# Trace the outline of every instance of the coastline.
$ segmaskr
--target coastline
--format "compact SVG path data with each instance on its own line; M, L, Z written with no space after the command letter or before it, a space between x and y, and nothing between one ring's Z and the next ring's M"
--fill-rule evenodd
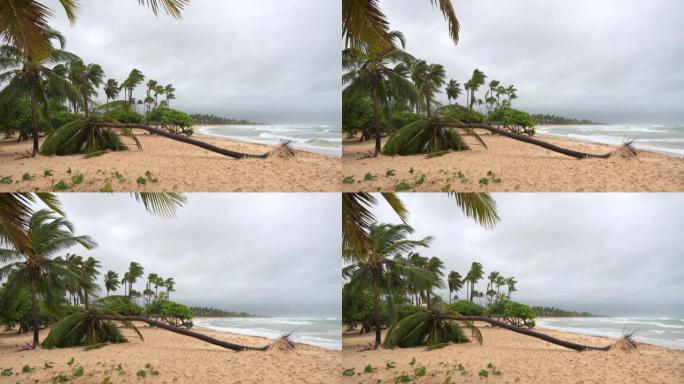
M501 373L499 377L490 374L488 381L494 383L514 382L527 383L571 382L598 383L608 382L635 383L653 382L662 383L680 383L684 378L684 351L639 343L639 350L629 352L621 350L576 352L538 339L487 326L479 326L483 336L483 345L475 343L452 344L440 349L429 351L424 348L415 348L369 351L359 351L373 340L373 334L360 335L345 333L343 337L343 356L345 369L353 368L360 375L344 378L343 383L392 383L395 377L404 374L413 375L415 367L426 367L426 375L421 382L443 383L449 376L454 382L481 383L478 372L491 364ZM538 327L534 329L562 339L589 345L603 346L615 343L614 339L556 331ZM364 367L369 364L378 369L372 373L364 373ZM395 362L395 368L386 368L387 362ZM465 374L457 368L459 364L466 370ZM415 365L409 365L414 357Z
M146 340L142 341L129 329L121 329L130 342L86 351L82 348L27 351L15 352L31 340L31 334L0 333L0 369L12 368L14 373L19 373L8 378L0 376L0 383L11 382L52 382L53 377L59 375L72 376L72 371L80 366L84 367L84 376L74 379L70 382L101 382L107 376L115 383L139 383L142 379L136 375L139 370L147 371L145 382L213 383L222 382L229 376L234 382L313 383L337 381L341 370L340 352L298 343L296 349L289 351L275 349L264 352L254 351L235 352L212 345L196 339L145 326L138 326ZM196 331L223 340L245 345L261 346L271 344L271 339L213 331L200 327L192 327ZM21 373L24 364L36 369L31 373ZM151 375L146 363L158 371L158 375ZM53 368L47 369L44 364L52 361ZM47 337L47 330L42 330L41 339ZM73 357L75 361L70 367L67 362Z
M337 192L341 173L340 160L309 152L297 150L295 158L283 158L276 156L265 159L233 159L190 145L165 138L135 131L136 136L142 145L142 150L138 149L132 139L127 137L121 138L130 150L118 152L110 152L98 157L86 158L82 155L24 158L32 148L29 141L18 143L13 139L0 140L0 177L12 177L8 184L0 184L0 192L31 191L52 191L55 184L63 181L69 186L64 192L99 192L109 183L113 192L241 192L245 191L272 192L304 191L309 192ZM225 139L211 138L197 135L196 139L221 147L245 153L261 154L271 152L274 147ZM73 175L84 174L83 183L76 185L71 182ZM143 185L137 181L140 177L146 179ZM23 181L24 174L33 179ZM49 169L53 175L44 176ZM147 177L148 171L153 176Z
M367 157L374 147L371 141L361 143L347 139L343 142L343 178L353 177L353 183L343 183L344 192L365 191L395 191L402 182L408 184L408 191L434 192L455 190L461 192L673 192L684 191L684 159L641 150L638 158L582 159L578 160L537 146L490 134L480 134L488 146L487 150L472 137L462 136L472 150L453 152L438 157L428 158L424 155ZM546 135L543 140L563 147L588 153L603 154L613 151L617 148L609 145L577 141ZM498 182L487 176L491 170ZM486 185L479 183L482 178L488 178ZM368 173L373 180L365 180ZM460 171L464 178L458 177Z

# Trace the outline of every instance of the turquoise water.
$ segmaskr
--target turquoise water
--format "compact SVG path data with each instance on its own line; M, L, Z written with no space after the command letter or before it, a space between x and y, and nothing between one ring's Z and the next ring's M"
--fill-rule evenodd
M634 333L634 338L638 341L670 348L684 349L684 316L677 317L613 317L591 318L541 318L536 320L537 326L545 328L574 332L582 334L618 338L629 333Z
M615 125L552 125L535 127L540 134L570 138L576 140L614 145L619 145L632 140L636 148L684 158L684 125L680 124L663 125L659 124L617 124Z
M289 140L294 148L333 157L341 157L342 150L341 143L342 132L340 128L329 125L301 124L292 124L284 125L273 124L269 125L207 125L198 127L198 132L208 135L249 142L271 145L276 145Z
M333 317L326 318L306 317L275 317L269 318L255 317L253 318L212 318L193 320L196 325L214 330L244 335L265 337L271 339L276 339L285 334L290 334L294 341L333 350L341 350L341 320Z

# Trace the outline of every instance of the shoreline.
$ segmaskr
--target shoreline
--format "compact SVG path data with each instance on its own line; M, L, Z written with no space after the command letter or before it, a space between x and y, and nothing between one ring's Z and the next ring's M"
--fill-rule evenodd
M219 126L229 127L235 125L225 124L215 125L197 125L193 136L202 137L208 139L212 139L225 140L230 142L245 143L265 146L271 149L275 149L280 144L270 143L266 143L255 140L241 140L237 138L218 135L210 134L205 131L207 128ZM323 156L327 158L340 160L342 156L342 151L341 147L339 155L330 153L328 154L314 151L292 146L293 149L298 152L309 153L307 154ZM341 142L339 146L343 146ZM342 134L341 129L339 134ZM259 125L258 123L253 125Z
M63 181L67 187L63 192L92 192L107 191L107 187L115 192L336 192L341 176L341 160L295 149L296 157L286 158L275 155L265 159L235 159L166 138L135 131L136 138L141 142L142 150L138 149L132 138L122 137L122 142L130 148L126 151L109 152L101 156L87 158L83 155L24 157L30 153L31 141L17 143L15 139L0 140L0 180L7 177L6 183L0 183L0 192L29 192L38 191L53 192L53 187ZM198 136L201 141L239 152L256 154L271 153L273 148L265 145ZM73 175L84 174L83 180L78 184L72 182Z
M82 348L16 351L31 340L31 334L18 335L0 331L0 369L12 368L12 373L19 373L8 378L0 377L0 383L8 382L51 382L57 375L63 375L75 382L103 382L107 376L114 383L136 383L143 382L137 372L146 371L145 382L213 383L224 382L227 376L237 383L266 382L281 383L302 382L316 383L333 381L339 377L341 369L340 352L298 343L296 349L288 351L275 348L264 352L256 351L235 352L193 338L146 326L138 327L145 339L141 341L131 330L121 329L125 336L129 339L128 343L107 345L101 348L86 351ZM225 341L258 347L273 344L271 339L213 331L200 327L192 327L196 331ZM83 367L84 374L79 379L71 374L79 367ZM22 368L25 364L36 370L30 373L22 373ZM41 330L41 341L48 335L47 330ZM45 368L45 362L51 362L52 368ZM75 362L71 365L67 364L72 357Z
M392 192L397 191L434 192L447 191L470 192L684 192L684 159L640 149L638 158L623 158L617 155L607 159L575 159L537 146L490 134L480 134L487 145L486 149L471 136L463 136L464 141L471 147L469 151L451 152L441 156L429 158L425 155L367 157L373 148L372 140L360 143L354 139L345 138L343 142L343 192ZM542 135L544 141L566 148L588 153L603 154L616 150L614 146L567 139L549 135Z
M684 351L671 349L639 342L637 351L612 350L607 352L597 351L578 352L537 339L505 330L477 324L483 335L483 345L473 342L458 344L450 344L443 348L427 351L425 347L385 349L361 351L374 337L373 332L362 335L343 333L343 356L345 369L353 368L355 373L361 373L351 377L344 377L343 383L391 383L400 375L413 376L417 367L425 367L426 374L422 382L450 382L481 383L480 370L489 370L488 382L494 383L505 382L537 383L562 382L583 383L606 382L635 383L651 382L664 383L680 383L684 378ZM561 339L587 345L603 346L613 344L616 340L597 336L590 336L535 327L539 331ZM363 370L368 364L377 369L370 373ZM386 367L387 362L394 362L392 369ZM500 374L494 375L490 363Z

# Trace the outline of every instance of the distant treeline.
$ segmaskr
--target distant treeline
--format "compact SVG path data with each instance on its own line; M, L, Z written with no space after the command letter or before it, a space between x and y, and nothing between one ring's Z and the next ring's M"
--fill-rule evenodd
M600 317L588 312L581 312L565 310L553 307L537 306L533 306L532 308L536 313L538 317Z
M193 114L190 115L193 120L195 124L210 124L219 125L223 124L240 125L247 125L260 124L258 123L243 119L235 119L222 117L213 115L201 114Z
M551 114L532 114L533 118L535 119L538 124L543 125L549 124L556 125L572 125L576 124L587 125L595 125L600 123L585 119L580 119L568 118Z
M244 312L237 312L224 310L211 307L190 307L194 317L254 317L254 315Z

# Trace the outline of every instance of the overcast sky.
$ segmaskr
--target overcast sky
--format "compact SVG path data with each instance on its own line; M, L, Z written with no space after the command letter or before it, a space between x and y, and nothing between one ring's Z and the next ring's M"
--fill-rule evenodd
M263 315L339 316L341 305L339 270L341 263L340 197L335 194L189 194L189 203L178 210L178 218L167 220L151 215L129 195L65 194L59 195L69 219L73 222L79 235L90 235L99 243L98 247L91 251L73 247L72 252L85 256L93 256L102 262L102 271L114 270L122 277L131 261L138 261L145 269L145 277L152 271L165 278L173 277L177 284L170 299L189 305L202 305ZM144 282L139 282L135 290L144 290Z
M463 84L469 79L474 68L479 68L490 78L517 86L519 99L512 106L533 112L562 114L608 122L684 122L684 74L682 70L684 30L681 25L681 17L684 13L684 2L677 0L578 0L574 1L556 0L452 0L462 26L460 43L456 47L448 37L447 26L438 9L433 9L427 1L403 0L382 0L381 4L388 16L392 29L402 31L407 39L407 50L418 58L445 65L448 76Z
M133 68L139 68L148 78L175 85L177 98L171 105L188 112L211 113L272 123L340 123L340 60L341 3L337 1L302 0L240 1L192 0L179 21L163 14L156 19L150 10L138 5L138 0L83 0L79 21L71 27L56 0L47 0L51 7L59 10L50 24L67 36L67 49L79 55L84 61L101 64L108 78L114 78L121 82ZM139 98L144 94L142 86L137 94Z
M493 230L483 229L473 221L465 218L453 200L442 194L401 194L410 214L409 222L415 229L414 238L436 236L432 246L418 251L424 256L438 256L446 263L445 275L453 269L465 276L473 261L482 262L486 275L495 270L506 277L514 276L519 283L512 299L533 305L548 305L574 310L585 310L604 315L684 315L684 251L682 247L682 218L684 214L684 200L680 194L495 194L501 221ZM396 215L383 202L376 211L380 221L397 223ZM477 289L483 291L486 285L483 280ZM441 295L447 299L446 289Z

